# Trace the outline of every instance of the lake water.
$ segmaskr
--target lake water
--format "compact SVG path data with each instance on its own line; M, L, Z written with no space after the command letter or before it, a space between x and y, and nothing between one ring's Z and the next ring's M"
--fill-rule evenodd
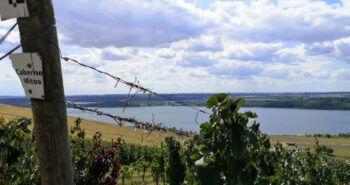
M275 135L281 135L285 134L290 135L321 133L337 134L343 132L350 132L350 111L336 110L319 110L275 108L242 108L241 111L250 110L258 114L257 121L261 124L260 128L265 133ZM199 131L199 126L195 120L197 112L191 108L179 106L156 106L152 107L130 107L126 108L123 114L123 108L98 108L104 112L125 117L134 117L139 120L152 122L153 118L155 123L164 122L164 126L182 128L185 130ZM71 116L79 117L101 121L115 123L113 119L106 117L90 113L85 113L79 110L76 110L69 108L67 113ZM204 114L199 113L197 119L198 124L209 120L209 116ZM202 106L201 109L205 109Z

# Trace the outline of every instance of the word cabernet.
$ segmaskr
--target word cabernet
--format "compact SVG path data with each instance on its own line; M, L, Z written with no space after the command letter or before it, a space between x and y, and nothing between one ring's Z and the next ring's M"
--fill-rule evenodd
M38 76L43 76L43 72L41 71L30 70L26 70L22 69L23 70L16 69L16 73L20 76L29 76L33 77ZM42 83L42 81L37 79L33 79L29 77L24 77L26 78L23 78L24 83L26 84L41 85Z
M16 69L16 73L19 75L23 75L38 76L43 76L43 72L42 71L28 70L27 71L23 69L22 70Z

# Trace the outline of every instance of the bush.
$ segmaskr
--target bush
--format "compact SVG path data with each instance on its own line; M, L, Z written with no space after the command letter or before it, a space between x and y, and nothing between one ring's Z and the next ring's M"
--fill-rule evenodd
M198 141L204 161L202 168L207 167L216 171L213 175L212 179L218 179L218 175L222 177L219 183L230 184L253 184L258 175L257 163L253 159L258 157L253 155L259 154L255 151L260 149L259 137L261 134L259 130L259 125L254 120L251 126L247 126L249 122L258 116L250 111L243 113L238 112L240 108L244 103L243 99L232 100L229 94L217 94L208 99L207 108L211 108L213 113L210 117L210 121L201 124L200 137ZM206 174L205 178L207 178L209 174ZM203 179L201 182L204 183Z
M5 120L4 118L0 117L0 180L0 184L8 185L31 184L41 184L40 177L38 169L38 160L35 154L36 148L34 144L34 135L27 127L33 123L30 119L21 119L10 121Z
M38 160L35 154L36 149L34 139L34 133L27 128L31 124L31 120L23 118L9 122L0 117L0 184L10 185L17 184L25 185L26 184L41 184L39 170ZM115 152L115 148L103 148L102 145L101 134L97 132L92 140L85 139L85 131L80 128L81 120L77 118L75 127L71 127L71 133L77 135L72 137L71 144L71 152L74 171L74 180L77 185L82 184L87 185L91 184L112 185L117 183L121 166Z
M92 143L88 142L91 146L87 146L85 140L85 131L80 128L81 120L79 117L75 122L76 126L71 128L71 133L76 135L76 137L73 137L71 143L72 158L75 175L74 180L76 185L87 185L91 184L116 185L118 179L121 166L118 158L115 151L115 147L118 145L114 145L113 148L102 148L102 142L101 138L102 134L97 131L95 135L93 136Z

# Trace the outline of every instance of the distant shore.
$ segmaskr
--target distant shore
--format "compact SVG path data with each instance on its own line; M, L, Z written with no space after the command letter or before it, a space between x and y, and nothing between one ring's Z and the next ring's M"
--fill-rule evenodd
M242 98L246 100L246 102L243 107L281 108L309 109L328 110L350 110L350 92L331 92L329 93L233 93L230 95L234 98ZM162 94L163 97L153 96L150 99L150 96L145 94L136 95L132 100L127 103L129 107L163 106L184 106L188 105L192 106L205 107L207 99L214 94L206 93L194 93L192 94ZM125 107L125 101L129 96L124 94L117 95L85 95L67 96L66 99L86 107L100 107L104 108L111 107ZM30 103L29 99L22 97L0 96L0 103L24 107L30 107Z

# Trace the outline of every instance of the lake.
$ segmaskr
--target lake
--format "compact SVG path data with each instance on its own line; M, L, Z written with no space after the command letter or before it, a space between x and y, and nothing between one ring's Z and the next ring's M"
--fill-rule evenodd
M350 110L319 110L276 108L252 108L242 108L241 111L250 110L258 114L257 120L261 125L260 127L263 132L272 135L298 135L320 133L338 134L344 132L350 132ZM152 122L153 119L155 123L164 122L164 126L182 128L185 130L199 131L199 126L195 120L197 112L189 107L177 106L155 106L151 107L130 107L126 108L123 114L123 108L97 108L104 112L125 117L134 117L139 120ZM68 115L78 117L112 123L115 123L114 120L108 117L100 116L90 113L85 113L79 110L68 108ZM199 124L209 120L209 116L201 113L199 113L197 119ZM205 109L204 107L200 107L201 109Z

